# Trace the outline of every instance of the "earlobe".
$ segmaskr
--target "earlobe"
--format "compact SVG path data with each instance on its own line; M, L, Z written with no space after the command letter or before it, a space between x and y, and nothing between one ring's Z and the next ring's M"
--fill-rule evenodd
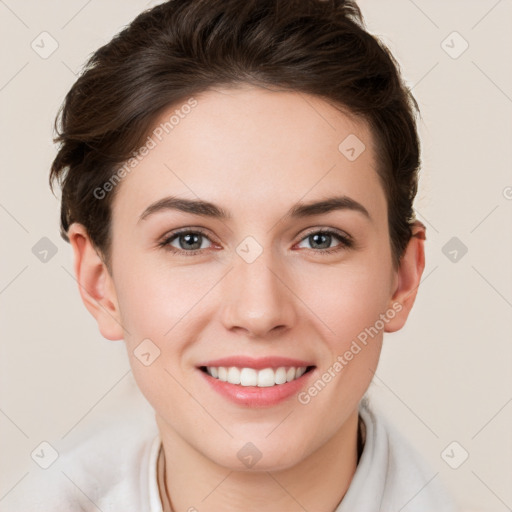
M85 227L81 224L75 222L69 227L68 235L74 254L74 270L83 303L96 320L101 333L106 339L113 340L123 339L124 335L120 320L119 308L113 280L105 264L94 247Z
M425 265L424 241L426 240L426 228L420 221L415 221L411 227L412 235L410 240L402 257L397 273L397 283L396 288L391 299L390 307L398 313L386 324L385 332L393 332L402 328L405 323L414 303Z

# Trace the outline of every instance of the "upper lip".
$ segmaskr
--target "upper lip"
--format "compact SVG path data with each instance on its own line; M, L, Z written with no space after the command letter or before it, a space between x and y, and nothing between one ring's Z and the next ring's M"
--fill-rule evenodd
M291 367L304 367L315 366L310 362L307 361L285 357L270 356L259 358L255 358L244 356L232 356L208 361L198 365L198 367L231 367L246 368L261 369L268 368Z

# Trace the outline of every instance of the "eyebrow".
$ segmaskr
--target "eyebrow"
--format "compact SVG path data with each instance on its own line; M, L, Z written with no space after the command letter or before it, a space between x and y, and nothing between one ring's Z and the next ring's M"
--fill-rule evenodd
M148 206L140 216L139 222L158 212L168 210L175 210L196 215L224 220L233 218L228 211L210 202L199 200L192 200L173 196L169 196L161 199ZM355 211L360 213L370 220L372 219L367 209L360 203L347 196L336 196L317 201L306 203L298 203L291 208L282 218L303 218L327 213L338 210L348 210Z

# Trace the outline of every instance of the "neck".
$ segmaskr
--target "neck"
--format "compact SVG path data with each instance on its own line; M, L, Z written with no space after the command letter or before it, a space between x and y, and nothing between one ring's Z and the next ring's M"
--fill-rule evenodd
M165 459L165 484L173 512L189 511L214 512L220 510L227 512L243 510L249 512L264 510L270 512L314 510L320 512L334 512L347 491L357 466L358 456L357 446L358 426L358 414L356 409L337 433L328 440L317 450L292 467L277 471L237 471L218 465L193 448L157 416L157 422L162 440Z

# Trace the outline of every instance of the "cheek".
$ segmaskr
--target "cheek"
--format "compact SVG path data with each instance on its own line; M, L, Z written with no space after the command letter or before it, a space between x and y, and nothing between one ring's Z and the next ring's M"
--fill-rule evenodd
M186 279L183 269L162 268L158 265L149 265L133 257L124 259L117 267L117 296L122 324L126 331L125 340L127 352L134 377L142 393L157 411L167 407L182 407L186 400L173 376L179 373L177 367L186 348L187 337L179 335L189 328L187 324L194 310L193 306L204 293L197 283L189 283L193 273L188 272Z
M366 328L373 326L378 319L380 314L384 312L389 304L391 285L391 274L375 262L371 266L361 265L346 267L340 266L331 268L316 274L314 279L303 282L299 293L317 318L323 323L322 331L326 332L328 338L334 349L341 349Z
M324 287L325 293L316 293L310 297L317 306L323 320L329 329L324 328L327 351L324 355L318 378L327 380L326 392L318 393L315 408L332 408L334 412L354 407L366 390L371 381L378 362L382 346L383 317L388 309L392 284L391 260L373 258L363 264L330 271L324 282L330 285ZM323 389L321 382L317 389ZM334 424L341 420L333 419ZM318 392L313 389L311 394Z
M119 268L117 289L120 312L124 325L129 332L126 341L132 343L136 341L135 337L153 337L157 340L164 340L179 321L181 329L181 319L187 320L187 314L201 298L204 293L205 281L198 273L190 272L190 267L176 268L156 264L148 265L148 261L138 261L125 259Z

